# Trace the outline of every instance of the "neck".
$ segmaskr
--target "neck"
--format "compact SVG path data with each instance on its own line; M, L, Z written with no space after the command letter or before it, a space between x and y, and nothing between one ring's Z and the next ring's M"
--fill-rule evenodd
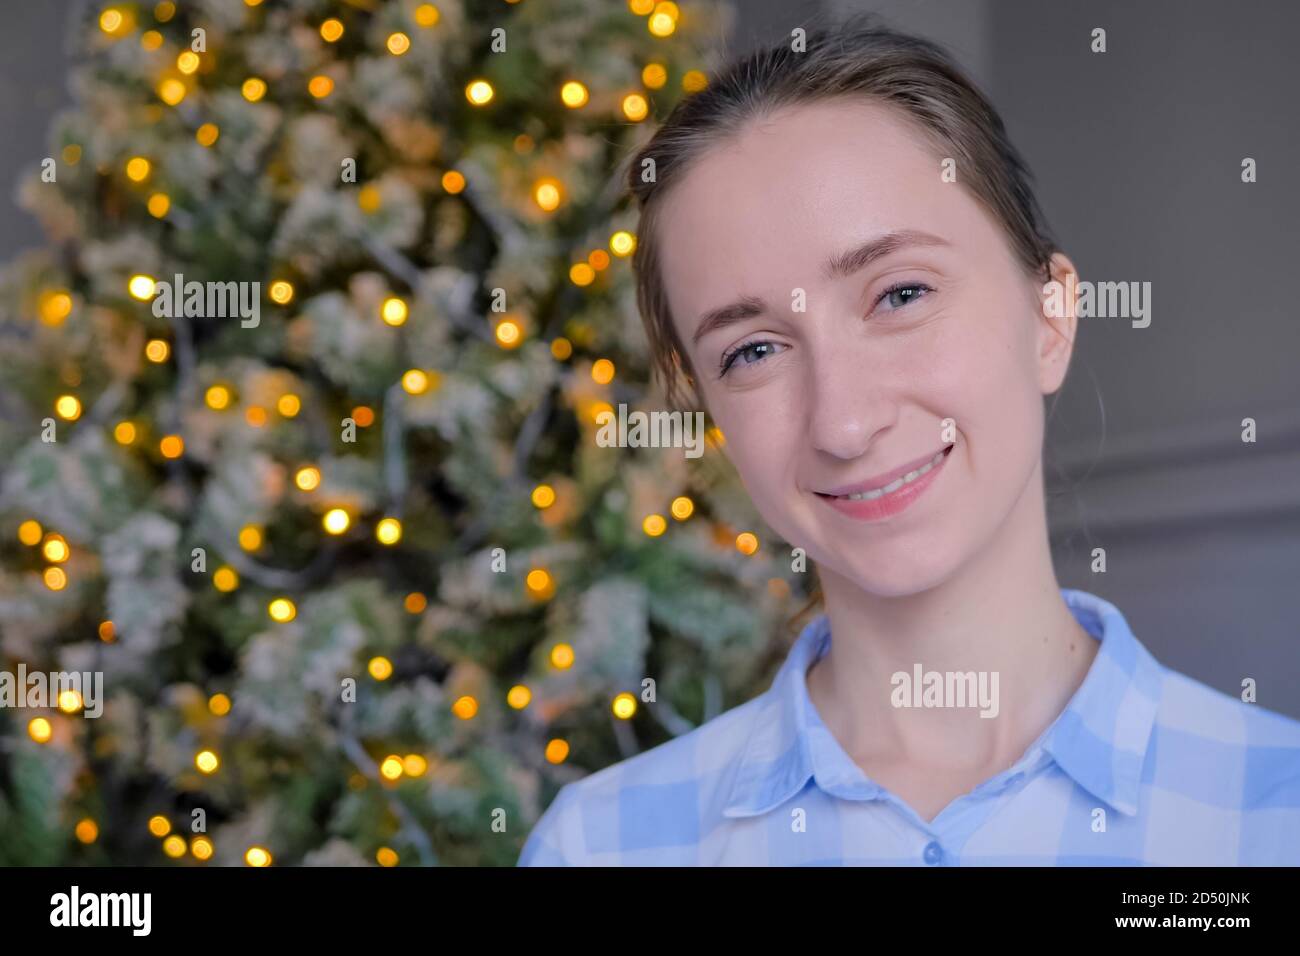
M954 767L1010 766L1064 708L1090 668L1099 643L1078 624L1061 597L1050 554L1040 466L1035 472L996 537L951 577L928 590L900 597L878 597L823 566L818 567L832 638L831 650L807 672L808 691L823 721L848 754L859 762L900 760ZM998 672L998 711L995 719L981 718L979 707L895 707L891 702L892 676L900 671L911 679L918 663L924 672Z

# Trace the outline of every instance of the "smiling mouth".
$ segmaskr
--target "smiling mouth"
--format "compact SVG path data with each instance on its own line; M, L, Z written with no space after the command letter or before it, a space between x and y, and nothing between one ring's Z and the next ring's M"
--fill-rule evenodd
M955 445L948 445L923 465L905 474L882 486L845 495L832 495L816 492L821 497L836 500L848 500L855 501L876 499L905 487L928 473L940 463L952 450Z

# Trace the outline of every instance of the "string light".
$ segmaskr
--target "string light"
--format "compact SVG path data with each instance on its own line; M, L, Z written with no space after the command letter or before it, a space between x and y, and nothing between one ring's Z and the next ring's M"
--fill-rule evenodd
M97 840L99 833L99 829L95 821L89 818L83 818L77 823L74 831L75 835L79 842L89 845L93 843Z
M565 106L571 109L576 109L586 105L589 100L589 93L587 87L579 81L567 81L561 87L561 99Z
M241 547L245 550L251 552L255 551L260 548L263 542L263 533L261 527L253 524L249 524L242 527L238 535L238 540Z
M193 839L190 845L190 852L196 859L203 860L209 860L214 854L214 847L212 843L208 838L200 836Z
M52 737L53 731L50 723L46 718L40 717L32 719L29 723L27 728L29 737L35 742L39 744L47 744Z
M516 710L520 710L526 707L531 700L532 695L530 689L524 685L514 685L507 693L507 702L509 706Z
M267 84L261 78L255 77L250 77L244 81L241 87L241 93L246 100L250 102L257 102L263 98L267 90Z
M238 587L239 579L237 572L232 568L228 566L222 566L215 571L213 575L213 584L216 589L223 593L228 593L234 590Z
M661 536L665 532L667 525L666 519L662 515L656 514L652 514L643 519L642 526L643 532L650 537L656 537Z
M277 400L277 410L282 417L289 418L294 418L299 412L301 408L301 400L295 393L286 393Z
M556 738L548 742L545 749L545 756L548 761L553 764L558 764L564 761L567 757L569 753L569 746L567 742L562 739Z
M386 324L395 327L400 326L406 322L408 315L408 307L405 301L398 297L387 297L381 305L381 317Z
M641 93L630 93L624 97L621 103L621 108L625 117L634 122L639 122L647 117L649 109L648 102Z
M641 74L641 78L643 85L650 89L659 89L666 85L667 79L667 71L664 65L659 63L650 63L644 67Z
M294 286L289 282L285 280L278 280L272 282L268 290L268 294L273 301L281 305L288 304L293 298L295 291Z
M130 295L140 301L148 301L153 297L157 283L152 277L142 274L135 274L128 280L127 289Z
M329 77L323 74L319 74L312 77L308 84L308 91L314 98L321 99L328 97L334 88L334 81Z
M184 74L189 75L194 73L198 68L200 64L200 58L197 53L187 49L178 55L176 63L177 69Z
M351 518L347 511L341 508L334 508L327 511L322 520L323 526L328 533L335 535L340 535L347 531L351 523Z
M449 170L442 175L441 183L444 190L448 193L453 195L458 194L463 191L466 185L466 180L463 174L455 170Z
M156 89L159 96L167 105L176 106L184 99L188 92L184 83L175 77L163 78Z
M631 232L620 230L611 235L609 246L614 255L624 259L635 251L636 243L635 237Z
M673 517L679 521L684 521L692 515L694 509L694 505L691 499L685 496L680 496L673 499L670 507L670 511Z
M42 552L46 560L52 563L61 563L67 561L70 555L70 550L63 536L56 533L50 533L45 538L42 548Z
M344 34L344 26L341 21L335 18L331 18L324 21L320 27L320 34L325 41L330 43L337 42Z
M495 94L494 89L488 81L480 79L469 82L465 89L466 97L473 106L483 106L492 100Z
M162 847L165 854L169 857L175 859L179 858L185 855L187 849L184 839L174 834L167 837L163 842Z
M575 655L572 646L566 643L558 643L552 647L549 657L551 664L558 669L568 669L574 663Z
M59 417L69 421L73 421L79 418L82 410L81 404L75 396L69 395L62 395L57 398L55 404L55 410Z
M28 519L20 524L18 531L18 535L20 542L26 545L31 546L38 544L41 540L43 528L36 520Z
M179 458L183 454L184 446L183 438L177 435L167 435L160 442L159 449L164 458L171 459Z
M383 518L376 527L376 537L383 545L393 545L400 540L402 533L402 527L400 521L395 518Z
M214 774L219 767L220 762L218 757L212 750L203 750L196 754L195 759L195 765L199 771L207 775Z
M219 127L215 124L210 122L202 124L196 132L196 141L205 148L213 146L219 137L220 133Z
M400 778L403 772L403 762L397 755L389 755L380 764L379 772L383 778L390 781L394 781Z
M208 703L209 711L216 716L224 716L229 714L232 705L229 697L223 693L217 693L210 697Z
M159 192L149 196L147 203L147 208L150 214L156 218L162 219L170 209L170 198L164 193Z
M735 545L738 551L746 555L752 555L757 551L759 544L757 536L750 532L743 532L736 537Z
M399 31L389 35L386 41L386 47L391 55L398 56L405 54L410 49L410 38L404 33Z
M137 436L137 431L136 427L131 421L124 421L118 423L114 428L114 438L119 444L126 445L131 445L135 440Z
M599 384L608 384L613 380L615 373L615 368L614 364L610 359L602 358L594 362L591 371L591 376L594 381Z
M428 28L436 25L440 17L440 13L438 9L434 4L426 3L417 7L414 13L416 24L422 28Z
M617 695L613 700L611 704L611 708L614 715L620 719L626 720L631 718L635 713L637 707L635 697L630 693L624 692Z
M205 403L211 408L215 410L222 410L228 407L230 400L230 393L228 389L221 385L213 385L206 390L205 397Z
M473 718L477 714L478 704L474 697L467 695L463 695L454 702L452 709L454 714L459 718L463 720L468 720Z
M556 499L556 493L552 486L545 484L540 484L532 491L531 500L535 507L539 509L544 509L553 505Z
M105 643L112 643L115 639L115 628L112 620L105 620L100 623L97 630L98 635L101 641Z
M64 589L67 584L67 575L60 567L49 567L44 570L42 576L43 582L48 589L52 591L59 591Z
M62 324L70 314L73 306L71 295L65 290L52 290L42 294L38 306L42 322L51 326L56 326Z
M525 584L530 594L535 598L546 599L554 594L554 583L550 574L545 569L533 568L526 577Z
M282 597L272 600L268 606L268 615L278 623L286 623L292 621L296 616L297 612L296 607L290 599Z
M148 822L148 829L154 836L160 838L165 836L171 832L171 823L165 816L159 815L153 815Z
M166 361L170 353L170 346L165 340L159 339L151 339L146 343L145 350L145 354L149 361L160 364Z
M299 469L295 475L295 483L298 488L304 491L311 491L318 487L321 479L321 473L315 466L306 466Z
M372 678L378 681L383 681L388 679L392 675L393 669L392 663L388 658L381 656L376 656L369 661L367 667L368 672Z
M376 859L380 866L385 867L393 867L397 865L399 861L399 856L395 851L388 847L380 847L376 854Z
M497 323L494 329L494 336L498 345L506 349L516 348L521 343L523 338L522 329L518 322L511 319L504 319Z
M539 180L534 184L533 195L534 200L541 209L550 212L558 208L563 198L562 188L559 181L553 178L548 177Z
M244 856L246 865L259 868L268 867L272 864L273 860L271 853L266 848L258 846L253 846L248 848Z

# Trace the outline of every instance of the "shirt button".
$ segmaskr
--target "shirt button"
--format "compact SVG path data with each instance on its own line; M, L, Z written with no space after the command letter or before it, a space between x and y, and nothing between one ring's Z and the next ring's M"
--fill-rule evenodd
M939 863L943 857L943 852L942 847L936 842L932 841L925 846L923 853L923 857L926 863L933 865Z

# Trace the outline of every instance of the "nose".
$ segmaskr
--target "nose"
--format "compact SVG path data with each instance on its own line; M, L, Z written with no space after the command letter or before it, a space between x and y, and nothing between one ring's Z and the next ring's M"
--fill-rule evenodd
M807 386L810 394L808 432L811 443L816 449L839 459L852 460L864 454L879 433L897 420L897 404L890 396L887 386L866 367L866 357L853 344L842 342L811 346L814 351L806 367L809 375Z

